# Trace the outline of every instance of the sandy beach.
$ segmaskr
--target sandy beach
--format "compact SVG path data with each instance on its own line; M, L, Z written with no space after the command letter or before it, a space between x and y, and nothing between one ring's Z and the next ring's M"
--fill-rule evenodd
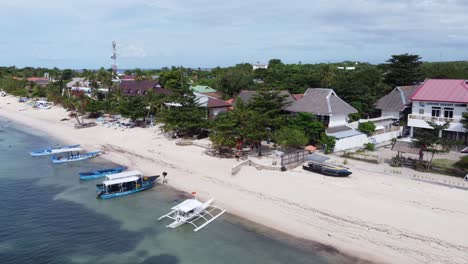
M122 131L101 126L78 130L73 128L75 120L59 121L69 116L63 108L57 107L47 110L34 110L29 106L19 102L15 96L0 97L0 116L46 133L67 143L79 143L87 150L105 150L103 157L117 163L139 170L148 175L160 174L164 171L168 172L169 185L186 192L196 192L201 199L216 198L218 204L233 214L303 239L317 241L337 248L341 251L363 259L383 263L468 263L468 191L419 181L412 179L410 170L403 170L399 176L387 173L392 168L385 164L376 165L355 161L348 163L353 172L350 178L332 178L304 171L300 168L285 172L261 170L251 167L244 167L233 177L230 170L239 162L233 159L222 159L206 155L203 148L195 146L176 146L175 140L169 139L157 128L135 128Z

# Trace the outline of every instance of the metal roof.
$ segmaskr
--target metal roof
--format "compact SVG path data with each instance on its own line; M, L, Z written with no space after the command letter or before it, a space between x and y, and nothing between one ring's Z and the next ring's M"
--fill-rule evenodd
M188 199L183 202L171 208L171 210L178 210L183 212L186 213L199 207L203 204L202 203L195 199Z
M117 184L121 183L130 182L136 181L140 179L140 177L132 176L133 177L118 178L118 179L103 181L103 184L107 186L110 185Z
M462 103L468 103L468 81L460 79L428 79L421 85L411 97L411 101L430 101L439 102Z
M216 90L208 86L198 85L194 86L191 86L190 89L195 92L201 93L212 92L217 92Z
M141 177L142 175L143 174L139 171L127 171L123 172L109 175L106 176L107 181L108 180L112 180L120 178L130 177L132 176Z
M410 102L409 98L416 90L419 86L400 86L402 87L397 87L389 93L381 98L376 102L376 108L387 111L395 111L393 112L402 111Z
M292 112L306 112L311 113L317 115L327 115L342 114L347 115L353 113L357 113L357 110L345 102L340 98L336 94L333 89L323 88L310 88L304 93L303 97L292 103L286 110Z

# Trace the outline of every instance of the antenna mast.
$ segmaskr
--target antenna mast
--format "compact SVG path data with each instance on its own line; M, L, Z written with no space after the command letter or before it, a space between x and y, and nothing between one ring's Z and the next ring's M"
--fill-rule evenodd
M116 41L112 41L112 46L113 52L111 56L112 61L113 59L112 70L113 79L117 78L117 63L116 46L117 45Z

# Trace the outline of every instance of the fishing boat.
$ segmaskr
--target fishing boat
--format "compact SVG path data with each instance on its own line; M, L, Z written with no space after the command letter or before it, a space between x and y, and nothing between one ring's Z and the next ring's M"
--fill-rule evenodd
M133 171L135 172L128 173L127 176L123 175L110 175L106 176L107 180L102 183L96 185L97 189L97 199L107 199L114 198L131 194L146 190L154 187L156 180L160 177L159 175L146 177L142 175L137 171Z
M119 174L123 171L127 169L127 167L123 166L119 166L117 167L109 168L98 170L86 172L80 172L79 175L81 180L90 180L99 178L104 177L108 175L112 175Z
M319 162L310 161L306 164L308 165L303 165L303 169L308 171L315 172L329 176L340 177L346 177L352 174L352 172L348 170L349 169L341 166L330 164L321 163Z
M80 145L71 145L69 146L65 146L53 148L49 148L38 150L37 150L30 152L30 155L33 156L41 156L50 155L68 152L73 151L73 152L77 151L81 151Z
M34 107L40 109L50 109L52 107L50 102L44 101L45 100L40 100L35 103Z
M203 228L227 211L213 205L215 199L211 199L204 203L201 202L196 199L188 199L183 202L171 208L171 212L158 218L158 222L166 217L175 221L165 227L175 228L184 224L190 224L195 227L195 232Z
M67 156L55 156L55 155L51 157L51 161L55 164L62 163L77 161L85 160L98 156L100 153L100 151L91 152L82 154L78 153L80 152L74 153L74 151L69 151L69 155Z

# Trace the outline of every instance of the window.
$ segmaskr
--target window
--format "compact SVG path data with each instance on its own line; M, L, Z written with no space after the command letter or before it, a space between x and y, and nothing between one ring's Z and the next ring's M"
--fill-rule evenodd
M419 109L419 115L424 115L424 109Z
M452 108L444 108L444 117L447 118L453 118L453 113L454 109Z
M439 117L441 112L441 108L439 107L432 107L432 117Z

